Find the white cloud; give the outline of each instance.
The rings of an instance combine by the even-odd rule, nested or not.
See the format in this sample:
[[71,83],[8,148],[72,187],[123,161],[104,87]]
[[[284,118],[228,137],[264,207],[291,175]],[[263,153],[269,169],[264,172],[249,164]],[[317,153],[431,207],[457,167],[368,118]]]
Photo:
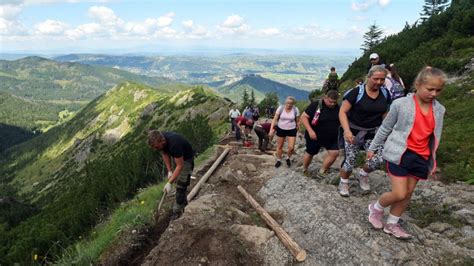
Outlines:
[[244,20],[241,16],[237,15],[230,15],[232,16],[228,16],[226,20],[222,23],[222,27],[232,28],[236,28],[241,26],[242,25]]
[[27,30],[23,24],[16,20],[8,20],[0,17],[0,35],[9,36],[20,36],[25,35],[27,34]]
[[182,22],[182,26],[187,29],[192,29],[194,24],[193,20],[187,20]]
[[88,24],[83,24],[78,26],[74,29],[70,30],[65,31],[67,38],[78,40],[76,39],[82,39],[86,37],[92,37],[96,35],[102,34],[105,32],[104,31],[100,24],[96,23],[86,23]]
[[366,10],[372,5],[374,1],[372,0],[366,0],[364,1],[352,1],[351,8],[355,11],[362,11]]
[[357,11],[364,11],[376,4],[383,8],[390,4],[391,0],[353,0],[351,4],[351,6],[352,10]]
[[217,26],[217,28],[220,33],[227,34],[238,34],[243,35],[247,33],[250,29],[249,25],[244,23],[244,19],[241,16],[237,15],[230,15],[232,16],[228,16],[224,22]]
[[58,35],[64,33],[65,31],[68,27],[68,25],[62,22],[48,19],[48,20],[35,24],[34,28],[36,29],[35,33],[41,35]]
[[157,19],[156,24],[157,22],[157,26],[162,27],[167,27],[171,25],[173,21],[173,16],[174,18],[175,14],[174,12],[171,12],[167,14],[158,18]]
[[0,5],[0,18],[2,18],[10,20],[16,19],[19,14],[21,13],[22,9],[22,7],[18,5],[6,4],[2,4],[4,5]]
[[268,37],[272,36],[276,36],[280,34],[282,32],[277,28],[265,28],[258,31],[257,30],[257,35]]
[[111,9],[107,7],[103,6],[92,6],[88,11],[89,16],[93,19],[102,24],[105,25],[112,27],[122,26],[124,24],[123,20],[116,16],[114,11]]
[[378,0],[378,4],[382,7],[384,7],[390,4],[391,0]]

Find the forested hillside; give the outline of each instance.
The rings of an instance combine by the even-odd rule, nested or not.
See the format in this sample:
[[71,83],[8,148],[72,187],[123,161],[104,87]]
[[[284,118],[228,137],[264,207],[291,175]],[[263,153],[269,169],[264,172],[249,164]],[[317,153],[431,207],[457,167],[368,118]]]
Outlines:
[[373,49],[354,62],[343,76],[344,87],[349,88],[355,84],[354,80],[365,76],[367,72],[369,54],[375,52],[387,63],[395,63],[407,87],[413,87],[413,81],[419,70],[426,65],[437,67],[447,72],[452,78],[439,99],[447,108],[443,133],[439,153],[438,160],[443,180],[448,181],[463,180],[474,184],[474,143],[465,139],[473,134],[474,114],[474,74],[471,61],[474,57],[474,2],[470,0],[453,0],[451,6],[445,11],[428,19],[424,22],[415,26],[407,25],[403,31],[387,38]]
[[[33,254],[40,254],[44,261],[50,261],[62,252],[64,247],[73,242],[88,230],[120,202],[135,195],[137,189],[157,181],[162,175],[162,166],[158,155],[145,144],[146,130],[150,128],[158,128],[168,130],[177,130],[186,136],[200,152],[213,143],[216,134],[220,133],[223,129],[229,103],[213,93],[202,88],[192,88],[179,92],[171,93],[131,82],[127,82],[119,85],[91,102],[70,120],[27,142],[21,144],[10,150],[0,168],[1,187],[0,192],[2,196],[0,208],[10,211],[0,213],[0,264],[30,264]],[[193,130],[184,130],[183,125],[193,125]]]
[[[373,48],[373,51],[369,51],[350,65],[349,69],[343,75],[342,80],[347,81],[352,81],[365,75],[369,64],[369,54],[374,52],[378,53],[383,61],[388,64],[393,62],[397,67],[401,76],[407,85],[412,83],[417,73],[424,65],[433,65],[446,71],[453,74],[460,73],[474,55],[474,2],[471,0],[453,0],[451,5],[446,11],[432,17],[423,23],[414,25],[406,25],[404,29],[399,33],[388,37],[381,43]],[[352,86],[351,82],[345,84],[346,86]]]
[[259,75],[255,75],[251,74],[244,77],[240,80],[233,83],[229,85],[219,88],[218,91],[227,97],[231,99],[235,99],[235,101],[239,101],[245,89],[249,93],[253,90],[255,93],[257,100],[262,100],[265,94],[272,92],[277,94],[281,103],[288,96],[292,96],[299,100],[308,100],[308,92],[301,90],[295,88],[263,77]]

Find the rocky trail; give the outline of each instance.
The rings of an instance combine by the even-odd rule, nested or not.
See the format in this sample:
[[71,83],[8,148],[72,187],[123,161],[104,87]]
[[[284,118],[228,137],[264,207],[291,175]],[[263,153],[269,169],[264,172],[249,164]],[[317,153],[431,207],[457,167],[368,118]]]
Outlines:
[[[304,152],[304,143],[300,142],[291,168],[284,166],[274,169],[274,156],[234,145],[226,158],[186,208],[185,213],[177,220],[169,221],[169,209],[174,197],[167,197],[164,208],[153,226],[141,232],[123,234],[119,243],[102,255],[100,263],[104,265],[290,265],[299,264],[240,193],[236,186],[241,185],[253,196],[307,253],[307,258],[301,265],[331,265],[338,264],[361,265],[380,265],[405,264],[412,265],[441,264],[474,265],[474,187],[460,183],[447,185],[437,181],[421,182],[416,189],[410,208],[402,219],[405,227],[415,236],[411,241],[401,241],[373,229],[367,220],[368,204],[390,188],[389,179],[382,170],[370,174],[371,193],[362,193],[355,179],[351,180],[351,198],[342,198],[336,191],[338,176],[338,161],[327,179],[305,177],[302,173],[302,156]],[[196,176],[201,177],[224,150],[220,145],[214,157],[205,165],[195,171]],[[321,153],[309,168],[314,177],[322,159]],[[235,144],[230,136],[220,144]]]

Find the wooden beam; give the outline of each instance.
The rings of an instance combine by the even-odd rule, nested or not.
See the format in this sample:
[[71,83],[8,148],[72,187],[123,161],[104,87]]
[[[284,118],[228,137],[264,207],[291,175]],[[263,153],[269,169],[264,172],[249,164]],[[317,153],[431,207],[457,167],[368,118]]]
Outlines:
[[229,153],[230,149],[231,148],[227,147],[214,163],[208,170],[205,174],[198,182],[193,188],[189,194],[188,193],[187,200],[188,202],[192,200],[196,195],[199,191],[201,187],[207,180],[212,174],[220,164],[228,153]]
[[267,224],[276,234],[285,247],[290,251],[297,261],[301,262],[305,260],[307,255],[305,250],[299,247],[299,246],[288,234],[271,216],[244,188],[239,185],[237,188],[245,198],[248,201]]

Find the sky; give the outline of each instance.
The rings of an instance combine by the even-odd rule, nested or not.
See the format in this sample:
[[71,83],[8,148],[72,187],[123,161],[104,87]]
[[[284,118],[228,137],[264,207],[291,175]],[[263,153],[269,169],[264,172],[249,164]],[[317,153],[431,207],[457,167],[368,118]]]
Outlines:
[[115,0],[88,1],[74,0],[65,1],[47,0],[1,0],[0,5],[0,53],[65,53],[72,52],[158,53],[165,50],[188,51],[196,50],[243,49],[270,49],[287,51],[308,50],[347,50],[358,51],[363,41],[362,37],[370,25],[374,23],[383,29],[386,35],[394,34],[402,30],[406,22],[413,24],[419,17],[424,0],[253,0],[151,0],[147,1]]

